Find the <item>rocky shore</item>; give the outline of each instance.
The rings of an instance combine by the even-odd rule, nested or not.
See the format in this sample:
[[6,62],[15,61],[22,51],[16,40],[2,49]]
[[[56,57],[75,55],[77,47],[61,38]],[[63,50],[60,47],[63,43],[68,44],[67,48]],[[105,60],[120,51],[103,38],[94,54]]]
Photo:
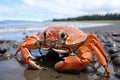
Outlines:
[[[114,24],[109,26],[105,26],[90,28],[86,28],[82,30],[85,31],[87,33],[91,33],[96,34],[102,43],[104,48],[105,49],[108,56],[109,62],[109,68],[114,67],[115,70],[111,71],[111,68],[110,70],[111,72],[111,78],[108,80],[120,80],[120,23],[114,23]],[[19,44],[19,42],[11,40],[0,40],[0,61],[8,60],[9,59],[13,58],[13,54],[11,52],[11,47],[13,51],[14,51]],[[58,76],[55,80],[59,78],[62,78],[60,79],[63,80],[65,79],[62,79],[63,76],[59,76],[59,74],[56,76]],[[94,69],[90,67],[90,68],[88,67],[88,69],[91,69],[89,70]],[[87,79],[90,80],[92,79]],[[69,80],[71,80],[70,78]],[[98,78],[97,80],[99,80]],[[78,78],[79,80],[79,77]]]
[[114,76],[117,77],[118,80],[120,79],[120,23],[113,23],[113,25],[109,26],[104,26],[92,28],[88,28],[84,29],[83,30],[89,33],[91,33],[96,34],[102,43],[104,48],[106,50],[108,57],[109,61],[109,65],[110,64],[115,67],[119,69],[118,70],[114,72]]

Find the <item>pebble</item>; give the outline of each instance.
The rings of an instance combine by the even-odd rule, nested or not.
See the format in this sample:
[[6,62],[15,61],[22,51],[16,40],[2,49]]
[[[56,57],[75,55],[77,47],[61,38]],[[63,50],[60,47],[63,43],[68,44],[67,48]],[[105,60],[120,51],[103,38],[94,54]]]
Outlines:
[[20,43],[17,42],[13,43],[12,47],[15,48],[16,48],[20,45],[18,44]]
[[113,39],[112,37],[113,41],[120,43],[120,37],[113,37]]
[[13,58],[13,53],[12,55],[9,51],[7,52],[3,53],[5,54],[0,55],[0,61],[2,61],[9,60]]
[[0,40],[0,44],[5,42],[5,40]]
[[119,52],[119,49],[116,47],[111,47],[108,49],[108,53],[113,54]]
[[120,57],[120,53],[116,53],[111,55],[111,60],[113,60],[117,57]]
[[119,37],[120,35],[120,33],[114,32],[113,31],[112,36],[117,37]]
[[96,68],[94,66],[90,66],[90,65],[86,67],[83,71],[85,73],[93,73],[97,72]]
[[4,54],[7,50],[7,49],[0,48],[0,55]]
[[120,80],[120,72],[117,72],[113,75]]
[[106,40],[108,41],[104,42],[104,45],[107,47],[112,47],[114,45],[113,42],[114,41]]
[[120,57],[117,57],[112,61],[114,65],[119,66],[120,66]]
[[12,58],[13,56],[14,55],[10,53],[10,49],[12,46],[13,44],[14,46],[14,42],[16,46],[17,45],[17,41],[11,40],[0,40],[0,61],[8,60]]

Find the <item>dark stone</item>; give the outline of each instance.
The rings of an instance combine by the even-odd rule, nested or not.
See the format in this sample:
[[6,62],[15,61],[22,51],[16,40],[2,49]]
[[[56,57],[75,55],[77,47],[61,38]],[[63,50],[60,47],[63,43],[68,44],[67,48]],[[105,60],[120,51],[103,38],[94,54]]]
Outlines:
[[113,41],[120,43],[120,37],[112,37]]
[[17,48],[19,44],[18,42],[14,42],[12,46],[13,48]]
[[111,60],[114,65],[120,66],[120,54],[118,53],[113,54],[111,56]]
[[120,57],[117,57],[112,61],[114,65],[119,66],[120,66]]
[[116,53],[111,55],[111,60],[113,60],[117,57],[120,57],[120,53]]
[[8,49],[0,48],[0,54],[4,54],[7,50]]
[[83,70],[82,71],[82,72],[87,73],[93,73],[97,72],[97,69],[95,67],[88,65],[90,66],[88,66]]
[[3,42],[0,46],[0,54],[3,54],[10,49],[10,46],[8,44],[4,43]]
[[119,49],[116,47],[111,47],[108,49],[108,53],[113,54],[119,52]]
[[117,78],[120,79],[120,72],[117,72],[113,75]]
[[109,40],[105,42],[104,45],[108,47],[112,47],[114,45],[113,42],[114,41],[109,41]]
[[0,44],[5,42],[5,40],[0,40]]
[[116,37],[120,36],[120,33],[114,32],[113,31],[112,36]]
[[9,60],[13,58],[13,53],[12,55],[9,51],[7,52],[6,52],[2,55],[0,55],[0,61]]
[[17,41],[13,40],[6,40],[6,44],[10,45],[8,46],[13,46],[14,44],[18,45],[19,43]]

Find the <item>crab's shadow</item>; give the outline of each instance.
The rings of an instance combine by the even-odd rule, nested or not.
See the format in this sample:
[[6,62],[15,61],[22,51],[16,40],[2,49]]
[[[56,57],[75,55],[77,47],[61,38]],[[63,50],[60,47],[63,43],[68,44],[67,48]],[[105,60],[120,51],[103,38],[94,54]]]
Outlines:
[[54,65],[58,62],[64,59],[62,58],[64,57],[60,57],[59,54],[53,51],[48,52],[46,55],[40,56],[36,56],[34,60],[35,61],[37,65],[39,65],[43,67],[54,68]]

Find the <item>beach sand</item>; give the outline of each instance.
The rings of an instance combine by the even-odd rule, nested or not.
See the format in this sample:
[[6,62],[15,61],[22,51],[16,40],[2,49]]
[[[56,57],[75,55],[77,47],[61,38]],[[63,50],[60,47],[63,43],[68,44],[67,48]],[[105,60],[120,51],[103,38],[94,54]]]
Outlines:
[[[99,37],[103,44],[104,48],[108,48],[106,50],[108,57],[109,61],[108,66],[111,73],[111,77],[109,79],[104,76],[104,68],[101,66],[100,66],[98,61],[94,63],[91,63],[97,71],[97,72],[90,73],[82,71],[78,73],[71,73],[57,72],[54,68],[54,63],[57,61],[46,59],[40,64],[45,67],[44,68],[40,70],[35,70],[28,68],[28,66],[23,62],[19,62],[10,54],[13,54],[15,52],[16,48],[13,48],[13,45],[10,45],[10,49],[4,54],[6,55],[1,54],[0,57],[0,80],[120,80],[120,67],[118,66],[113,65],[113,64],[110,59],[112,54],[110,54],[109,55],[108,50],[109,52],[108,47],[104,46],[107,44],[105,44],[109,38],[114,37],[114,35],[117,35],[117,37],[120,37],[119,35],[120,33],[120,23],[116,22],[118,23],[113,23],[113,25],[105,26],[95,27],[91,28],[87,28],[81,29],[84,31],[88,33],[94,33],[99,36]],[[106,40],[101,40],[102,39],[100,36],[101,34],[104,38]],[[39,54],[38,50],[36,50],[32,52],[34,53],[38,53]],[[116,44],[120,44],[119,42],[116,42]],[[117,53],[120,53],[119,49]],[[105,37],[106,35],[107,37],[107,38]],[[4,45],[1,43],[0,43],[0,44]],[[109,36],[107,35],[110,34]],[[47,52],[42,52],[45,53]],[[8,54],[10,55],[7,55]]]

